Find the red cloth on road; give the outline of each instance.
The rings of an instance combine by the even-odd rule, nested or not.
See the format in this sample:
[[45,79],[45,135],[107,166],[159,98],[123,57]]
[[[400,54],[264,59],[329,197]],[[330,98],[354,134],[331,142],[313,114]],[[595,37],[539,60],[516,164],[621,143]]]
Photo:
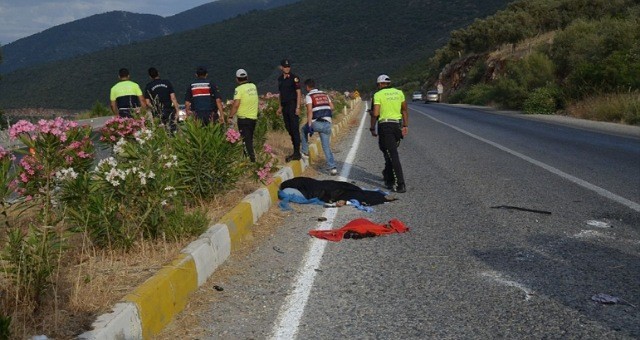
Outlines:
[[400,220],[394,219],[385,224],[378,224],[364,218],[358,218],[348,223],[340,229],[332,230],[313,230],[309,231],[309,236],[336,242],[340,241],[344,238],[356,238],[372,237],[395,233],[403,233],[409,231],[409,228],[402,222]]

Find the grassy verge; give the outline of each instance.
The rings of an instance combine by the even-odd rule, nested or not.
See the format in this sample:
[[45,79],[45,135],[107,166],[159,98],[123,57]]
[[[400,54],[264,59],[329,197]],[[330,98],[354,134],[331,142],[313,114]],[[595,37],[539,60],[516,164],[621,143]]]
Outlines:
[[640,125],[640,91],[620,94],[610,94],[589,98],[579,102],[569,105],[566,111],[568,115],[578,118],[600,121],[620,123],[632,125]]

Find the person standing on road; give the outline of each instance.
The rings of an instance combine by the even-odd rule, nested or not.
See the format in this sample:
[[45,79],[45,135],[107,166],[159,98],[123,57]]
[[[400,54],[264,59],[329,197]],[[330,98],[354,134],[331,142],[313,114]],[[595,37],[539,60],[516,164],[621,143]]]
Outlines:
[[[406,192],[406,187],[398,152],[398,147],[402,138],[408,134],[408,113],[406,101],[403,92],[390,86],[390,78],[384,74],[377,77],[377,84],[379,89],[373,96],[373,109],[371,119],[370,131],[374,137],[378,136],[379,148],[383,153],[385,161],[385,166],[383,172],[383,176],[386,187],[400,193]],[[378,126],[376,134],[376,122]]]
[[172,133],[176,131],[176,121],[178,114],[179,106],[176,97],[174,89],[170,81],[165,79],[161,79],[158,71],[155,67],[148,68],[148,73],[152,81],[146,84],[144,95],[147,105],[152,108],[153,113],[160,116],[162,124],[169,129]]
[[334,107],[328,95],[324,92],[317,89],[314,79],[308,79],[304,82],[307,93],[305,97],[305,101],[307,112],[307,122],[302,130],[301,143],[301,151],[303,156],[308,155],[308,137],[310,133],[319,132],[322,147],[328,167],[331,175],[337,175],[337,171],[335,161],[330,146],[330,140],[332,132],[332,115]]
[[443,90],[444,90],[442,82],[439,79],[436,86],[437,90],[438,96],[438,102],[442,102],[443,98]]
[[258,116],[259,99],[257,89],[255,84],[249,82],[247,72],[243,69],[236,70],[236,81],[238,85],[235,90],[234,94],[233,103],[229,116],[229,122],[237,113],[237,126],[243,139],[246,153],[249,157],[251,162],[256,162],[253,142],[253,138]]
[[139,108],[146,109],[146,104],[140,86],[136,83],[130,80],[130,75],[129,70],[125,68],[121,68],[119,71],[119,77],[120,81],[111,88],[110,95],[110,104],[112,112],[116,115],[122,117],[131,118],[133,111]]
[[208,71],[201,66],[196,69],[196,79],[188,86],[185,97],[185,109],[188,114],[194,113],[196,119],[200,120],[205,126],[216,121],[220,123],[224,123],[224,116],[222,104],[218,87],[208,79]]
[[299,118],[302,94],[300,87],[300,80],[296,75],[291,73],[291,65],[289,59],[283,59],[280,64],[282,73],[278,78],[278,86],[280,98],[277,114],[283,116],[285,127],[291,138],[293,147],[293,153],[285,158],[286,162],[293,160],[301,160],[300,147]]

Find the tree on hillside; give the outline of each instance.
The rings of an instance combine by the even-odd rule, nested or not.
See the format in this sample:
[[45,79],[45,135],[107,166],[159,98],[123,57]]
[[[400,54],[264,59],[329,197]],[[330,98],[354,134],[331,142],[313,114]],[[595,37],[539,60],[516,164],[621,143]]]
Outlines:
[[[6,129],[7,127],[7,122],[4,115],[4,111],[0,108],[0,130]],[[2,56],[2,52],[1,48],[2,46],[0,44],[0,64],[1,64],[3,59]],[[0,76],[0,81],[1,79],[1,74]]]

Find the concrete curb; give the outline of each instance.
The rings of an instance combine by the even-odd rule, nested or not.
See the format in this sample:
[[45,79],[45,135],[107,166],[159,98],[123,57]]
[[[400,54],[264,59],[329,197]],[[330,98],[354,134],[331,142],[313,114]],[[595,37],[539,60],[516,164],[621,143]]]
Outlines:
[[[93,330],[81,334],[77,339],[149,339],[160,333],[186,305],[190,294],[199,288],[231,254],[241,242],[251,235],[251,228],[264,213],[278,201],[277,192],[280,184],[284,181],[300,175],[314,161],[319,158],[320,142],[318,138],[309,145],[309,160],[291,161],[276,173],[273,183],[263,187],[248,195],[197,239],[184,248],[176,259],[165,266],[113,307],[112,312],[100,315],[92,325]],[[359,113],[355,110],[360,100],[351,101],[349,113],[345,108],[345,113],[340,122],[334,124],[332,131],[334,135],[348,127],[349,117]]]

